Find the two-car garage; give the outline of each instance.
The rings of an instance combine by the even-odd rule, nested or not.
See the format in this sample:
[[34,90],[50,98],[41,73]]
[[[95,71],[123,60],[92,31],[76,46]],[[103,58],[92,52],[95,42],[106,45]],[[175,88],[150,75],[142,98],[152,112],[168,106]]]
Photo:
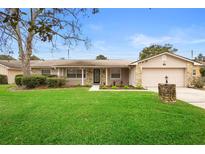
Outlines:
[[142,71],[142,85],[145,87],[157,87],[158,85],[158,83],[165,83],[166,81],[165,77],[167,76],[168,78],[168,83],[172,84],[176,84],[177,87],[184,87],[185,85],[185,69],[183,68],[143,68]]

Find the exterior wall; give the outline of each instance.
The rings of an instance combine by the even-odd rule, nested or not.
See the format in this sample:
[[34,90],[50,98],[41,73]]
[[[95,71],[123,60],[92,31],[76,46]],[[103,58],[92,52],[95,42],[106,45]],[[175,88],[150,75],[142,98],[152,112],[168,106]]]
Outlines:
[[[108,85],[112,85],[114,80],[118,86],[119,85],[120,85],[122,80],[124,85],[128,85],[129,83],[129,69],[127,68],[121,68],[121,79],[111,79],[110,68],[108,68]],[[67,68],[58,68],[56,69],[51,69],[51,74],[54,75],[58,75],[58,69],[59,69],[59,73],[60,77],[65,77],[67,81],[67,85],[81,85],[82,80],[80,79],[82,78],[72,79],[68,79],[67,76]],[[84,78],[84,85],[92,85],[93,83],[93,69],[95,68],[86,68],[84,69],[86,72],[86,78]],[[106,83],[106,68],[100,68],[100,84],[103,85]],[[32,69],[32,74],[41,74],[42,69],[36,68],[34,69]]]
[[[185,69],[184,74],[184,78],[185,86],[190,86],[193,79],[199,77],[200,77],[200,66],[194,66],[194,64],[190,62],[185,61],[178,58],[173,57],[169,55],[166,55],[166,57],[163,57],[163,55],[149,60],[148,60],[137,65],[136,66],[136,85],[140,84],[141,86],[142,82],[142,72],[143,68],[151,68],[149,69],[156,68],[164,68],[162,69],[171,68],[183,68]],[[197,70],[196,71],[196,75],[194,77],[193,74],[193,69]],[[167,65],[162,65],[165,63]]]
[[129,85],[129,68],[121,68],[121,78],[119,79],[111,79],[111,70],[109,67],[108,72],[108,85],[113,85],[114,80],[116,83],[116,85],[120,85],[122,80],[123,84],[124,85]]
[[[185,84],[187,87],[191,86],[191,84],[194,78],[197,78],[201,76],[200,71],[200,66],[195,66],[191,63],[187,62],[187,66],[185,72]],[[194,68],[196,70],[196,74],[197,75],[193,76],[193,72]]]
[[23,74],[21,70],[8,70],[8,83],[11,84],[15,83],[15,77],[16,75],[20,75]]
[[49,68],[32,68],[31,70],[31,74],[37,75],[41,75],[42,74],[42,70],[45,69],[50,69],[51,70],[51,75],[57,75],[58,71],[59,70],[55,69],[51,68],[53,69]]
[[4,75],[8,75],[8,70],[5,66],[1,65],[0,66],[0,74]]
[[41,69],[38,69],[34,68],[36,69],[31,69],[31,74],[36,75],[41,75]]
[[7,67],[0,65],[0,74],[5,75],[8,77],[8,84],[12,84],[15,83],[15,76],[18,75],[22,74],[22,71],[20,70],[16,70],[8,69]]
[[[178,58],[173,57],[169,55],[164,55],[154,58],[142,63],[141,64],[143,68],[159,68],[157,67],[161,68],[159,67],[174,68],[186,68],[186,61],[182,60]],[[164,67],[163,63],[167,64]],[[167,57],[164,57],[165,56]]]
[[136,81],[135,76],[136,78],[136,72],[135,74],[136,70],[136,66],[132,66],[129,70],[129,85],[136,86]]

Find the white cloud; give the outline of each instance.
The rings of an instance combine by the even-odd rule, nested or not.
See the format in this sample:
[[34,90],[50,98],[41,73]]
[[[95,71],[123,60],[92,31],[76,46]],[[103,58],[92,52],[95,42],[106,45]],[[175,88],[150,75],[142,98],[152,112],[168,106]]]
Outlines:
[[147,46],[153,44],[163,44],[167,43],[176,44],[196,44],[205,43],[205,34],[201,32],[205,30],[205,29],[194,27],[190,27],[192,28],[187,28],[181,29],[177,28],[172,30],[165,35],[161,36],[153,36],[140,33],[135,34],[132,36],[130,38],[131,43],[136,47],[143,46]]
[[156,37],[144,35],[145,34],[135,34],[135,35],[131,37],[131,40],[134,45],[145,45],[156,44],[160,44],[164,43],[169,42],[172,40],[173,40],[173,38],[169,36]]

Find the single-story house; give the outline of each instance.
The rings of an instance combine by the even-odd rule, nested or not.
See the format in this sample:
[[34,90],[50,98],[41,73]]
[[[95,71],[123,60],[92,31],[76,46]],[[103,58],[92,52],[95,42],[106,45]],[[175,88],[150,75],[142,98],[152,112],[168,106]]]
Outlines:
[[[31,74],[54,75],[61,77],[66,78],[68,85],[90,85],[94,84],[111,85],[115,84],[132,85],[134,86],[141,85],[146,88],[147,87],[156,87],[160,83],[165,83],[165,77],[169,78],[168,79],[168,83],[176,84],[177,87],[185,87],[190,85],[192,80],[196,77],[200,77],[200,68],[201,64],[187,58],[174,54],[166,52],[143,60],[134,61],[124,60],[47,60],[31,61]],[[4,61],[0,60],[0,74],[8,75],[8,81],[10,84],[14,82],[15,75],[22,74],[21,69],[21,65],[19,61]]]

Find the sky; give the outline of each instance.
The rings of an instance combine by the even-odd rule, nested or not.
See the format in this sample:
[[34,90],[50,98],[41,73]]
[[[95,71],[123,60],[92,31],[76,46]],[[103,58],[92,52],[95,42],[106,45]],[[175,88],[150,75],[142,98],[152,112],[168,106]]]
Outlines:
[[[199,53],[205,54],[205,9],[150,9],[100,9],[99,13],[83,19],[82,21],[83,34],[91,40],[91,46],[87,50],[82,44],[74,48],[70,49],[69,59],[95,59],[96,55],[102,54],[111,59],[131,59],[135,60],[139,58],[139,53],[143,48],[152,44],[158,44],[162,45],[167,43],[174,44],[172,45],[179,50],[175,54],[178,54],[191,59],[191,49],[196,57]],[[34,52],[34,54],[44,59],[51,59],[68,58],[67,46],[59,45],[58,50],[51,50],[44,44],[38,46]]]

